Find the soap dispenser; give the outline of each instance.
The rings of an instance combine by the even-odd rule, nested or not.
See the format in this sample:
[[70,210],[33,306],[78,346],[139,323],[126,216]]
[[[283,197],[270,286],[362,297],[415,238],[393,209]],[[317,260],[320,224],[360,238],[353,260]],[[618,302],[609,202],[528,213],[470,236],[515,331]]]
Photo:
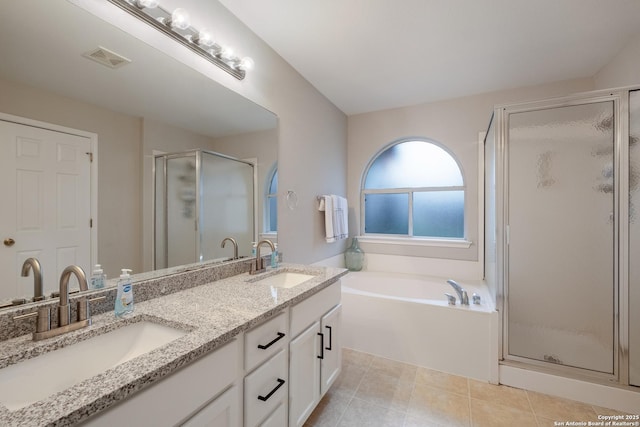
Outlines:
[[129,273],[133,270],[127,269],[123,269],[117,284],[117,293],[115,303],[115,316],[120,317],[133,312],[134,307],[133,298],[133,292],[130,274]]
[[274,243],[274,249],[271,253],[270,264],[272,268],[277,268],[278,266],[279,259],[278,258],[278,252],[277,243]]
[[90,283],[91,289],[99,289],[104,288],[106,277],[100,264],[96,264],[93,271],[90,279]]

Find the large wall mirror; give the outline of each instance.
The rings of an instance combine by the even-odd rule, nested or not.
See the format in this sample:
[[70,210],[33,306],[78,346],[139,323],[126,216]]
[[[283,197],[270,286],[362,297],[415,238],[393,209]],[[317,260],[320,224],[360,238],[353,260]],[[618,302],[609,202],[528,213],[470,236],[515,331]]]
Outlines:
[[[254,238],[258,239],[265,230],[274,231],[274,222],[263,205],[277,162],[277,116],[66,0],[22,0],[4,5],[0,37],[0,123],[10,123],[13,116],[81,131],[97,135],[96,168],[95,202],[96,230],[90,263],[82,266],[89,277],[94,261],[101,263],[109,279],[115,277],[121,268],[131,268],[137,273],[153,270],[153,238],[154,230],[153,179],[154,155],[202,149],[256,164]],[[11,288],[4,287],[21,267],[26,254],[18,255],[3,244],[0,248],[6,260],[0,263],[0,304],[16,298],[32,298],[33,277],[16,278]],[[53,257],[52,265],[43,265],[45,296],[57,289],[60,271],[74,258]],[[0,179],[0,192],[4,201],[16,196],[15,184],[8,186]],[[244,236],[239,243],[241,255],[249,255],[252,243]],[[2,239],[10,238],[14,232],[3,222],[0,229]],[[15,146],[15,139],[1,138],[2,144]],[[234,230],[221,230],[219,234],[234,237]],[[225,200],[215,201],[224,210]],[[16,208],[8,214],[16,216]],[[221,242],[206,242],[218,246]],[[230,256],[233,249],[226,246]]]

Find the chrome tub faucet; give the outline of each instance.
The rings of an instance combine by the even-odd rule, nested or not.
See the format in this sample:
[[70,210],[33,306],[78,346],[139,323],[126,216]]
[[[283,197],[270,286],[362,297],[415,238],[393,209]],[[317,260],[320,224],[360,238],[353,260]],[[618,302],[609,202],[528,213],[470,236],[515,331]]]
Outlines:
[[[461,287],[458,283],[451,279],[450,279],[446,282],[453,287],[457,294],[460,301],[461,305],[469,305],[469,300],[467,292]],[[449,303],[451,304],[451,299],[449,299]],[[455,305],[455,300],[454,303]]]

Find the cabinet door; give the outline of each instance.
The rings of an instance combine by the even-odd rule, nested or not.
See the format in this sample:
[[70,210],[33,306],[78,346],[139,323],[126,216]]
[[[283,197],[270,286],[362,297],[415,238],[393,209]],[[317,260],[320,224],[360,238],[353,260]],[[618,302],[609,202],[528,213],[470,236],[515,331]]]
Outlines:
[[289,426],[302,426],[319,401],[320,397],[320,386],[319,381],[320,373],[320,322],[316,321],[293,340],[290,344],[290,367],[289,376],[290,380],[289,399]]
[[324,395],[336,379],[341,370],[341,339],[340,335],[341,315],[341,303],[323,316],[321,320],[321,331],[324,337],[324,348],[322,352],[323,358],[321,364],[321,396]]
[[220,396],[208,404],[191,418],[181,426],[185,427],[234,427],[238,426],[239,402],[238,386],[233,386]]

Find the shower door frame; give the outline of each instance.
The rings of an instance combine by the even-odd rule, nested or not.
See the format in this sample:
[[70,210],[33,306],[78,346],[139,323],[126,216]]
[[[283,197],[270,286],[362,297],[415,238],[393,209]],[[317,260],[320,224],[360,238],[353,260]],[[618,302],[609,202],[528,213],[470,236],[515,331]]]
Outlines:
[[[494,111],[495,128],[496,212],[496,260],[502,261],[502,266],[497,266],[497,310],[502,311],[499,344],[500,363],[580,379],[584,379],[609,385],[613,382],[622,385],[629,385],[628,324],[629,319],[628,304],[620,304],[620,301],[628,301],[629,290],[628,275],[628,258],[629,239],[628,235],[629,177],[629,156],[624,154],[629,152],[629,88],[595,91],[575,95],[538,101],[497,106]],[[614,118],[613,135],[614,192],[613,197],[614,212],[613,239],[613,290],[613,373],[609,374],[581,368],[551,363],[509,354],[508,318],[509,266],[508,242],[509,238],[509,201],[508,197],[509,183],[508,146],[509,116],[512,114],[595,103],[612,101]]]

